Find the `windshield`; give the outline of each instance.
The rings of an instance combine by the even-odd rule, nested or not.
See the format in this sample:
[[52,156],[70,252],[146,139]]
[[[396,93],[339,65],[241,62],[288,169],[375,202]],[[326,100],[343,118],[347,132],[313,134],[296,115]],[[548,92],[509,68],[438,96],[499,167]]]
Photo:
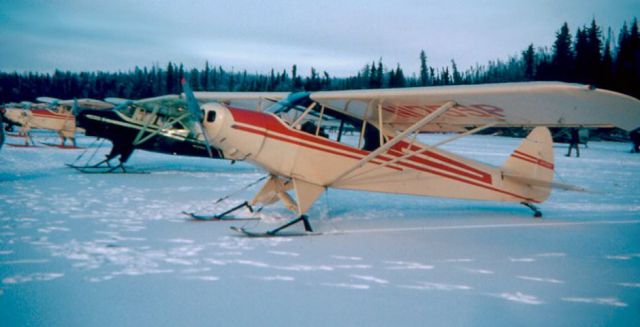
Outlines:
[[309,97],[309,92],[296,92],[291,94],[285,98],[275,103],[264,111],[278,115],[283,112],[286,112],[292,109],[304,111],[307,106],[311,104],[312,101]]
[[310,134],[323,137],[341,143],[369,151],[376,149],[380,145],[378,128],[370,124],[363,128],[363,124],[361,120],[324,106],[317,103],[312,100],[308,92],[291,93],[287,98],[279,101],[264,111],[273,114],[277,116],[284,122],[294,128]]

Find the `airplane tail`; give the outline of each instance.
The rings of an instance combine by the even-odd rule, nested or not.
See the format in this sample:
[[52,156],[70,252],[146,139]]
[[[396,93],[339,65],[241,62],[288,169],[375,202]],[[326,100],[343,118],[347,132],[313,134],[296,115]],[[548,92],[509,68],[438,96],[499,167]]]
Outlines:
[[520,145],[503,164],[502,169],[505,182],[513,183],[514,188],[524,189],[528,197],[536,202],[542,202],[547,199],[553,186],[554,168],[553,140],[549,129],[545,127],[537,127],[530,132]]

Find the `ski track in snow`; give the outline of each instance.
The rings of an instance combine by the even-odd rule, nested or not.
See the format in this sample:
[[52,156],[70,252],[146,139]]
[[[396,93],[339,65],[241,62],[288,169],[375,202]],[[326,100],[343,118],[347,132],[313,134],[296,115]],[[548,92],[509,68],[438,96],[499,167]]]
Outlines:
[[[265,175],[244,163],[231,166],[225,163],[172,157],[137,151],[132,163],[151,174],[113,175],[83,175],[61,167],[61,162],[71,162],[75,154],[47,149],[36,151],[3,148],[0,159],[0,295],[4,298],[27,285],[39,282],[106,285],[118,280],[157,276],[170,288],[173,280],[196,285],[265,285],[275,292],[289,284],[309,292],[355,293],[365,291],[396,296],[464,296],[474,301],[491,301],[544,307],[578,305],[625,310],[638,304],[640,284],[628,271],[637,271],[640,264],[640,245],[636,239],[626,239],[628,248],[615,245],[596,251],[588,247],[583,235],[598,236],[599,231],[637,230],[640,223],[640,198],[625,191],[640,190],[640,156],[629,157],[618,144],[594,143],[579,161],[557,155],[558,174],[568,182],[604,192],[577,196],[569,192],[555,192],[542,207],[547,219],[530,220],[527,211],[516,204],[483,203],[330,190],[311,208],[312,224],[329,233],[316,238],[280,238],[254,239],[233,235],[228,226],[243,226],[259,230],[278,225],[292,216],[284,207],[269,207],[260,213],[261,222],[196,222],[184,217],[180,211],[217,212],[238,204],[253,195],[258,185],[214,206],[212,200],[234,192]],[[514,147],[514,140],[478,136],[445,147],[499,166]],[[568,293],[578,285],[586,285],[585,293],[605,296],[578,296]],[[544,238],[547,233],[568,238],[547,245]],[[477,151],[478,142],[487,144],[487,151]],[[601,178],[589,177],[596,171],[607,175]],[[572,265],[589,268],[577,272]],[[600,292],[587,292],[591,286]]]
[[563,297],[562,299],[563,301],[579,303],[584,303],[602,305],[617,307],[626,307],[629,305],[621,301],[617,298],[613,297],[600,297],[596,298],[582,297]]
[[494,294],[495,297],[499,297],[508,301],[524,304],[535,305],[540,305],[545,303],[535,296],[521,293],[522,292],[517,292],[513,293],[505,292],[506,293]]
[[565,282],[561,280],[550,278],[545,278],[529,276],[517,276],[517,278],[524,280],[539,282],[542,282],[556,284],[564,284]]
[[427,291],[464,291],[473,289],[471,286],[465,285],[450,284],[427,282],[419,282],[414,285],[399,285],[400,288]]

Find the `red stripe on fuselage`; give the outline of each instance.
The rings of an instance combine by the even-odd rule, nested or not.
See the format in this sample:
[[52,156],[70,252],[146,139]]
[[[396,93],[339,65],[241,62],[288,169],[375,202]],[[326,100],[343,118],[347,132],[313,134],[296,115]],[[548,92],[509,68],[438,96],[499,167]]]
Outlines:
[[73,115],[67,114],[61,114],[52,112],[48,110],[40,109],[32,109],[31,112],[33,116],[36,116],[46,118],[48,118],[70,120],[74,119]]
[[[266,132],[266,131],[251,128],[234,124],[231,128],[244,131],[278,140],[286,142],[325,152],[349,158],[359,160],[363,158],[361,157],[344,153],[302,142],[289,139],[276,134]],[[390,165],[388,166],[392,169],[402,171],[402,169],[396,166]],[[370,161],[375,164],[381,165],[382,163],[376,160]]]
[[[365,156],[369,152],[362,150],[356,149],[328,139],[292,129],[280,120],[271,114],[263,113],[241,109],[232,109],[231,112],[235,121],[271,131],[322,145],[346,151]],[[382,160],[390,160],[387,158],[381,157]],[[273,134],[269,133],[267,134],[271,136]]]
[[422,155],[450,164],[452,167],[443,165],[439,163],[417,157],[415,157],[414,161],[422,163],[426,165],[445,170],[479,181],[490,184],[492,184],[492,178],[490,174],[463,163],[444,156],[436,152],[425,150],[424,148],[414,145],[410,145],[407,141],[402,141],[393,147],[395,151],[400,152],[409,147],[413,152],[418,152]]

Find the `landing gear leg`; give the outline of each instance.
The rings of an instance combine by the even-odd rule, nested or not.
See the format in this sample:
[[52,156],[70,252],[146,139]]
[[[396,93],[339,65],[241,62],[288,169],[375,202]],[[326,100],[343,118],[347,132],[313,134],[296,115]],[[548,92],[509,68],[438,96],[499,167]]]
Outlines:
[[539,209],[539,208],[532,204],[527,202],[522,202],[522,204],[530,209],[534,212],[534,217],[536,218],[540,218],[542,217],[542,213]]
[[220,214],[215,215],[215,218],[218,219],[224,219],[222,218],[233,212],[244,207],[248,207],[246,208],[252,213],[254,212],[253,208],[248,202],[247,200],[239,205],[228,210]]
[[285,229],[297,223],[302,221],[306,232],[313,232],[307,216],[305,215],[301,215],[301,216],[279,227],[272,230],[265,232],[269,235],[275,235],[280,231]]
[[[230,228],[233,230],[243,234],[249,237],[268,237],[291,236],[298,236],[317,235],[320,233],[313,233],[313,230],[306,215],[302,215],[292,220],[281,226],[271,230],[264,232],[254,232],[247,230],[244,228],[240,228],[233,226]],[[281,231],[300,222],[304,223],[305,233],[303,234],[296,233],[292,234],[280,234]]]
[[260,212],[262,208],[256,210],[250,205],[248,201],[246,201],[222,213],[213,215],[199,215],[192,212],[187,212],[183,211],[183,214],[187,215],[194,219],[201,220],[208,220],[206,221],[215,220],[254,220],[260,218],[236,218],[232,217],[226,218],[227,215],[240,209],[246,207],[251,213],[255,213]]

